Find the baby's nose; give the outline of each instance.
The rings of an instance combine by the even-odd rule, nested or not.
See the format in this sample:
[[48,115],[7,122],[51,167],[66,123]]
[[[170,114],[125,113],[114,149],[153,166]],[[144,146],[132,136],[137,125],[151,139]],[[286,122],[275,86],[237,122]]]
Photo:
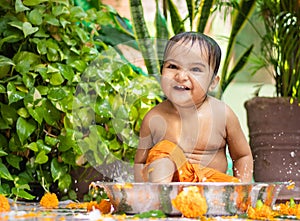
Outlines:
[[184,70],[179,70],[181,71],[178,71],[176,75],[176,79],[179,81],[186,80],[188,79],[188,72]]

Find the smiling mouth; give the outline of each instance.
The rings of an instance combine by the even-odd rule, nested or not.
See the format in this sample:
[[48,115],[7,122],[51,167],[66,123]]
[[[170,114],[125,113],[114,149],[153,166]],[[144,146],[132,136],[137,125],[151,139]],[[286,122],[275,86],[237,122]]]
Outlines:
[[182,85],[176,85],[178,86],[174,86],[175,91],[176,90],[183,91],[189,90],[191,89],[187,87]]

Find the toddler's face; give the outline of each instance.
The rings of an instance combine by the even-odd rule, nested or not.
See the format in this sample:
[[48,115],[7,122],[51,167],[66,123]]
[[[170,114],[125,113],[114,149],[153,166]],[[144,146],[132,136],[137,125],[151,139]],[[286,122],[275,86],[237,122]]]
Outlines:
[[192,106],[200,104],[205,98],[207,93],[211,86],[215,86],[219,78],[212,79],[213,75],[213,68],[209,66],[208,59],[208,52],[205,48],[200,48],[199,44],[195,42],[192,47],[191,42],[184,42],[186,43],[177,42],[169,51],[165,59],[162,71],[162,77],[161,82],[163,91],[169,100],[175,104],[181,106]]

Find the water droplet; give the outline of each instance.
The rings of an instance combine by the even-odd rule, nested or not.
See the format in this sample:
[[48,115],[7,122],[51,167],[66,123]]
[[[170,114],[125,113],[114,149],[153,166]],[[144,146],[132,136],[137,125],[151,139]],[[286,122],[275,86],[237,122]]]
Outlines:
[[293,151],[290,153],[291,157],[295,157],[295,152]]

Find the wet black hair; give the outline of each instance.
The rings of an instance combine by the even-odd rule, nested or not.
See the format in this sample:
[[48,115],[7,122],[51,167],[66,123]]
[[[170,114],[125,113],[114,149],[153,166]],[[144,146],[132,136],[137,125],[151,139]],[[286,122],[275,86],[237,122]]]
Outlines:
[[201,49],[207,50],[208,57],[208,61],[209,65],[213,68],[214,72],[214,76],[217,75],[218,70],[220,65],[221,55],[221,51],[220,47],[216,41],[210,37],[204,34],[203,33],[190,31],[191,32],[183,32],[176,35],[169,39],[169,40],[166,45],[164,53],[163,62],[165,61],[166,56],[176,43],[180,41],[182,43],[191,41],[191,47],[193,46],[195,42],[198,42]]

